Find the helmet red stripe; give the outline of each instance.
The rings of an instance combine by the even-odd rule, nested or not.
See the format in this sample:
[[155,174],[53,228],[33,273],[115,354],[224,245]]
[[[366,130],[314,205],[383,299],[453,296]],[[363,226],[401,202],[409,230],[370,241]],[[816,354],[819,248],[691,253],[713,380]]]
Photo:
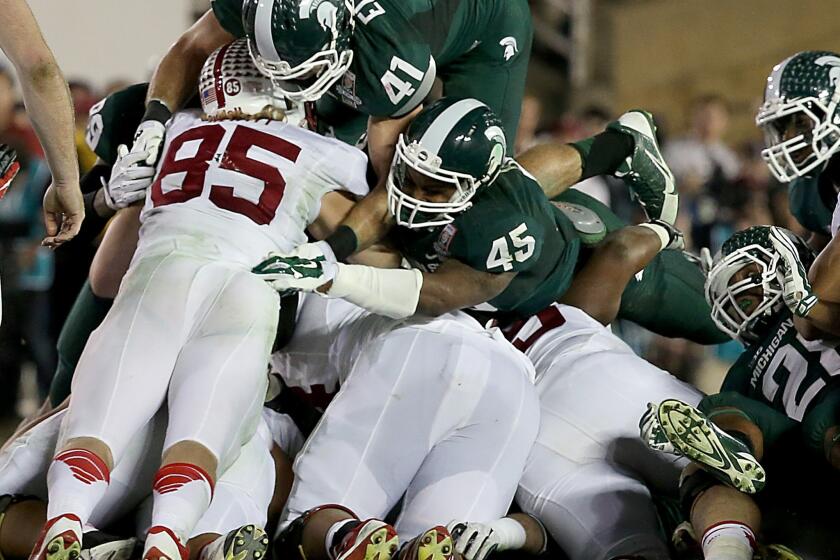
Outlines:
[[225,103],[225,99],[224,88],[222,83],[221,74],[224,59],[227,52],[230,47],[230,43],[220,49],[214,62],[213,75],[213,80],[217,101],[217,105],[220,109],[224,107]]

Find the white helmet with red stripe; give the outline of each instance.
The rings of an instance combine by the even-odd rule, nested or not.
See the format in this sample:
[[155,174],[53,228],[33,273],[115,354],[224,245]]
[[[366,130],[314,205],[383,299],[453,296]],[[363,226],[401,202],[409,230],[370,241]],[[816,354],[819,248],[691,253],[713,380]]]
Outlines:
[[304,109],[291,102],[272,84],[271,80],[259,71],[251,58],[246,39],[239,39],[214,51],[205,62],[201,72],[199,88],[202,107],[205,114],[211,117],[224,113],[239,111],[246,115],[254,115],[260,113],[268,106],[281,109],[286,113],[286,121],[296,125],[304,119]]

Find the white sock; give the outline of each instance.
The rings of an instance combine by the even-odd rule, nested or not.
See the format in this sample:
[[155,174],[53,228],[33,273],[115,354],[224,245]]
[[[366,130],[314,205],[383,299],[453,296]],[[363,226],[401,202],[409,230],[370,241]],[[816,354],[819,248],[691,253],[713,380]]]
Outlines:
[[50,465],[47,475],[48,494],[47,519],[50,520],[65,514],[72,514],[79,518],[82,525],[86,524],[93,510],[103,497],[108,487],[111,473],[104,461],[94,453],[85,449],[72,449],[58,454]]
[[153,487],[153,501],[152,526],[165,527],[177,536],[181,543],[185,544],[196,525],[209,506],[213,490],[213,480],[203,469],[188,463],[171,463],[160,468],[155,477]]
[[728,521],[716,524],[708,528],[702,536],[701,544],[705,560],[752,560],[755,538],[752,529],[741,523]]
[[227,535],[222,535],[204,546],[200,552],[199,556],[199,560],[224,559],[224,552],[223,548]]

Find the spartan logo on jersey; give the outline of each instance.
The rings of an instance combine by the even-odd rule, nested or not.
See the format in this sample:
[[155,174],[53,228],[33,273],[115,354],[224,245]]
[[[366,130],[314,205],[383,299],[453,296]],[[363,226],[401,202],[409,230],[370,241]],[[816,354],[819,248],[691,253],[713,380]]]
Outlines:
[[518,52],[518,46],[517,41],[513,36],[509,36],[500,40],[499,44],[504,48],[504,57],[505,61],[512,59]]
[[836,87],[840,86],[840,57],[828,55],[829,56],[823,56],[815,60],[815,64],[822,66],[827,66],[831,68],[829,72],[829,78],[830,84]]

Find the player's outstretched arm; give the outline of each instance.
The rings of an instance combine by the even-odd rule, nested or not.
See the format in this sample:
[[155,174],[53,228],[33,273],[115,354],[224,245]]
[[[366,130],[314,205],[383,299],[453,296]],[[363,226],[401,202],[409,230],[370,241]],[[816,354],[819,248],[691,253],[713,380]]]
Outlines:
[[236,39],[222,27],[212,10],[208,10],[205,14],[183,33],[179,39],[171,46],[158,65],[152,77],[148,90],[147,103],[152,100],[159,100],[172,112],[181,108],[196,91],[196,86],[201,69],[208,56],[217,48]]
[[612,233],[600,243],[587,263],[575,276],[571,285],[562,298],[561,302],[578,308],[605,325],[610,324],[618,314],[622,293],[633,276],[641,270],[664,248],[682,248],[682,235],[671,226],[660,222],[653,222],[635,226],[627,226]]
[[[840,240],[835,236],[816,259],[807,275],[810,280],[810,289],[807,290],[814,299],[808,304],[808,294],[802,294],[794,300],[786,293],[785,301],[794,313],[794,322],[798,333],[808,340],[840,337]],[[789,282],[785,282],[785,293],[789,291]]]
[[74,139],[74,113],[67,85],[52,53],[44,40],[33,14],[24,0],[0,0],[0,5],[6,24],[0,28],[0,46],[15,67],[20,81],[24,102],[36,133],[43,147],[53,179],[54,194],[44,205],[47,236],[43,243],[50,246],[58,245],[73,238],[78,232],[84,217],[84,208],[79,183],[79,172]]

